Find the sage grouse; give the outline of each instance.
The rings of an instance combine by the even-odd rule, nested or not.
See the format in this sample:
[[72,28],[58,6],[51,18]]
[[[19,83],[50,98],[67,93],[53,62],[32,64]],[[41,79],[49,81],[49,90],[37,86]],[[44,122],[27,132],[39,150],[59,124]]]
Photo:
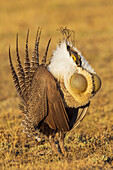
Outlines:
[[62,34],[65,35],[63,39],[59,44],[53,54],[49,64],[46,64],[46,60],[49,46],[51,40],[49,40],[44,56],[42,60],[41,64],[39,64],[39,45],[41,33],[40,27],[37,32],[34,51],[32,57],[32,61],[30,62],[28,50],[28,38],[29,30],[28,32],[26,42],[26,47],[25,49],[26,53],[25,57],[24,68],[22,66],[19,55],[18,46],[18,34],[16,42],[17,66],[17,74],[13,66],[11,57],[10,48],[9,49],[9,57],[11,70],[14,84],[22,102],[20,108],[26,116],[25,120],[23,121],[24,131],[30,136],[34,136],[38,139],[41,134],[46,135],[49,139],[51,146],[53,152],[59,152],[54,142],[55,133],[59,132],[60,136],[59,143],[59,147],[60,153],[65,153],[64,143],[64,139],[66,132],[75,129],[83,119],[90,104],[90,100],[96,93],[100,88],[101,84],[101,80],[93,69],[88,63],[78,50],[72,45],[70,38],[70,33],[68,29],[64,28],[61,29]]

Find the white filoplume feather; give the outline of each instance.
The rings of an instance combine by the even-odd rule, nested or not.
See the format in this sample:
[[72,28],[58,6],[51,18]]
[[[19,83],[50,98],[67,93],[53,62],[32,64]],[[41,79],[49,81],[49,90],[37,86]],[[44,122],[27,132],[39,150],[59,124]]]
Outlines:
[[[57,80],[59,80],[63,78],[68,75],[68,77],[71,73],[71,75],[76,72],[77,66],[72,57],[70,56],[68,51],[67,50],[67,46],[65,41],[64,41],[59,45],[61,46],[57,46],[56,50],[53,53],[53,54],[50,65],[48,66],[48,70],[52,73],[55,78],[57,78]],[[69,42],[69,44],[79,55],[81,57],[82,65],[81,67],[92,73],[95,73],[93,69],[81,54],[76,48],[72,47],[72,46]]]
[[[51,62],[48,67],[48,71],[52,72],[51,73],[57,80],[60,84],[60,87],[63,93],[65,102],[64,103],[70,107],[78,107],[87,104],[92,97],[93,85],[92,75],[90,74],[96,74],[92,67],[89,64],[77,49],[73,47],[70,43],[67,44],[66,41],[63,41],[56,49],[53,53],[53,55],[51,61]],[[72,89],[70,82],[71,78],[76,72],[85,76],[87,80],[87,88],[85,92],[83,93],[79,93],[76,91]],[[77,66],[76,62],[75,62],[67,49],[67,45],[68,45],[75,51],[77,52],[81,59],[81,66]]]

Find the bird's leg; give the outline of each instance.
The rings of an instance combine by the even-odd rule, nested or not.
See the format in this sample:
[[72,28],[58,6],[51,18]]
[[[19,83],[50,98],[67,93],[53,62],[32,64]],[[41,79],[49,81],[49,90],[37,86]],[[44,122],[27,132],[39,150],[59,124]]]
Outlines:
[[60,153],[57,148],[54,141],[54,136],[49,136],[49,143],[50,141],[51,148],[53,152],[53,153],[58,154]]
[[60,146],[61,152],[65,155],[66,154],[66,150],[64,146],[64,142],[65,134],[61,132],[60,133],[59,146]]

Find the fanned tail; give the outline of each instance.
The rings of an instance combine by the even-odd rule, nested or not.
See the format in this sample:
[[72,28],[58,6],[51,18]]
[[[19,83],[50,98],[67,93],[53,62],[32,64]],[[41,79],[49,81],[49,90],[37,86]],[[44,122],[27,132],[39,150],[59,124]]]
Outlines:
[[[34,137],[40,136],[40,131],[39,133],[38,129],[35,129],[30,117],[28,109],[29,104],[29,100],[30,90],[32,84],[32,80],[35,72],[36,72],[39,65],[39,46],[41,34],[41,30],[42,29],[38,28],[36,36],[34,52],[33,51],[32,61],[30,62],[28,50],[28,46],[29,30],[28,30],[27,34],[25,51],[24,68],[22,66],[19,53],[18,46],[18,35],[17,33],[16,42],[16,48],[17,62],[16,66],[17,70],[17,74],[16,72],[12,62],[10,48],[9,46],[9,58],[11,70],[12,75],[14,84],[21,100],[22,102],[21,106],[20,104],[19,106],[20,110],[24,113],[25,117],[26,117],[22,124],[23,124],[25,133],[27,133],[29,137],[30,136],[36,136]],[[51,40],[51,38],[48,42],[46,49],[45,54],[42,60],[42,63],[45,68],[46,66],[46,60],[49,47]]]
[[34,52],[35,50],[35,56],[36,58],[35,57],[36,63],[37,68],[39,65],[39,43],[41,34],[41,30],[38,26],[37,34],[36,34],[35,47]]
[[20,88],[24,97],[24,98],[26,101],[27,103],[27,97],[26,99],[27,95],[26,97],[27,90],[26,92],[25,78],[25,74],[23,68],[21,64],[19,53],[18,46],[18,35],[17,33],[16,43],[16,47],[17,61],[17,66],[16,64],[17,69],[17,73],[19,82]]
[[47,56],[49,47],[51,40],[52,39],[49,39],[46,49],[45,54],[42,59],[42,60],[41,64],[44,65],[46,65]]
[[26,89],[25,94],[28,98],[28,95],[30,87],[30,63],[28,49],[28,43],[29,33],[29,29],[27,33],[26,43],[25,52],[26,52],[25,55],[24,67],[25,75],[25,81]]
[[32,57],[30,70],[31,76],[31,82],[33,77],[33,76],[37,69],[39,65],[39,45],[41,33],[41,28],[38,28],[36,36],[35,45],[35,46]]
[[10,47],[9,48],[9,58],[11,70],[12,75],[14,84],[18,94],[19,94],[20,97],[23,104],[24,103],[26,106],[26,102],[23,95],[22,91],[20,87],[19,80],[15,70],[13,66],[11,58]]

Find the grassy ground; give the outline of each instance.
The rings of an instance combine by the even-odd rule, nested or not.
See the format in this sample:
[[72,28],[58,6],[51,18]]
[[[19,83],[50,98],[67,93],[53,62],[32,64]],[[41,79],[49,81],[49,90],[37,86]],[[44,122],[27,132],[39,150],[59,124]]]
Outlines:
[[[15,0],[7,1],[9,0],[2,1],[0,0],[0,169],[56,169],[113,169],[113,83],[113,26],[113,1],[99,0],[81,0],[77,1],[73,0],[68,1],[64,0],[55,0],[51,1],[47,0],[43,1],[39,0],[27,0],[13,1]],[[102,79],[102,88],[94,98],[90,106],[89,111],[85,118],[75,132],[66,134],[65,145],[66,146],[68,155],[63,157],[59,157],[52,155],[49,143],[47,139],[42,139],[41,143],[37,144],[36,141],[26,137],[26,136],[22,131],[21,123],[23,116],[18,107],[19,100],[16,94],[11,75],[9,66],[8,53],[9,43],[11,46],[11,51],[15,65],[15,41],[16,33],[19,32],[19,47],[21,56],[23,62],[24,55],[25,39],[28,27],[30,31],[29,50],[31,55],[34,44],[35,34],[38,26],[41,26],[43,29],[40,47],[40,55],[42,56],[45,49],[45,45],[50,37],[52,37],[52,41],[49,54],[51,56],[52,51],[56,46],[58,38],[56,29],[62,26],[75,30],[76,46],[82,53]]]

